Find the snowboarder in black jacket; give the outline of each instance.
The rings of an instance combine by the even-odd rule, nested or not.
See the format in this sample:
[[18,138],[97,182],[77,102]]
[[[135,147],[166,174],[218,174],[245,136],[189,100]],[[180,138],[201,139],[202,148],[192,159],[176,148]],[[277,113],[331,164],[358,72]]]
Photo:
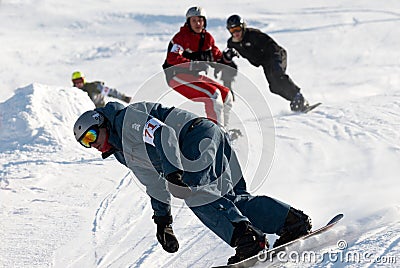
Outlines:
[[309,105],[300,92],[300,89],[285,72],[287,67],[287,55],[286,50],[277,44],[271,37],[257,29],[247,27],[243,19],[238,15],[232,15],[227,20],[227,28],[231,35],[227,45],[231,52],[233,58],[235,55],[236,51],[243,57],[247,59],[251,64],[257,67],[262,66],[269,85],[270,91],[281,96],[290,102],[290,107],[292,111],[304,111]]

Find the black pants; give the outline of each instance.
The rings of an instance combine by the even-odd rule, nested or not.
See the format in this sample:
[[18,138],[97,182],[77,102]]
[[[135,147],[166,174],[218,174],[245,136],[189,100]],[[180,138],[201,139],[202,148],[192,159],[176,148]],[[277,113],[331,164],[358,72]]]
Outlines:
[[287,100],[292,101],[294,97],[300,90],[300,89],[285,72],[287,67],[287,52],[283,49],[278,52],[274,53],[274,57],[271,61],[267,63],[262,65],[266,77],[269,84],[270,91],[275,94],[279,95]]

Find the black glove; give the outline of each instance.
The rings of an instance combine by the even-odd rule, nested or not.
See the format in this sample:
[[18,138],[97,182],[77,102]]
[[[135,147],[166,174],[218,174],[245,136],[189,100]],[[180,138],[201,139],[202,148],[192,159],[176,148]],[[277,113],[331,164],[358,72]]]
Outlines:
[[172,221],[172,216],[170,215],[162,216],[158,216],[154,215],[153,217],[154,221],[157,225],[157,231],[156,235],[157,239],[162,246],[164,250],[170,253],[173,253],[178,251],[179,245],[178,241],[173,232],[172,225],[171,227]]
[[197,72],[203,71],[207,71],[207,70],[209,66],[206,62],[202,61],[191,61],[190,64],[189,70],[192,71],[199,71]]
[[211,50],[208,50],[204,51],[190,52],[184,51],[182,55],[182,56],[189,59],[193,61],[213,61],[212,51]]
[[123,96],[122,99],[124,102],[129,103],[130,103],[131,99],[131,97],[127,96]]
[[[214,64],[214,77],[217,78],[218,78],[218,74],[222,71],[221,79],[224,80],[223,77],[232,77],[232,79],[237,75],[237,71],[238,67],[235,63],[236,62],[232,61],[229,63],[226,62],[222,59],[220,59],[217,63],[219,64]],[[227,68],[224,66],[228,66],[232,68]]]
[[166,178],[168,182],[168,189],[169,191],[174,197],[184,199],[190,196],[191,192],[192,192],[188,185],[182,181],[182,178],[181,171],[177,171],[167,175]]
[[226,63],[230,63],[234,57],[239,57],[239,54],[236,52],[237,51],[231,48],[228,48],[223,51],[223,58]]

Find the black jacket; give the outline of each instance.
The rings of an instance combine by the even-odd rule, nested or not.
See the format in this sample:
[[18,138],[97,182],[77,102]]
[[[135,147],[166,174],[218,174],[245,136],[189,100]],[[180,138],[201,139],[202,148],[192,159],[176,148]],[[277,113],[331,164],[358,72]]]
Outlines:
[[241,56],[245,58],[253,65],[257,67],[263,65],[267,64],[274,59],[274,55],[284,49],[278,45],[271,37],[257,29],[251,28],[246,28],[244,34],[243,39],[239,42],[234,42],[230,37],[227,45],[230,48],[234,48]]

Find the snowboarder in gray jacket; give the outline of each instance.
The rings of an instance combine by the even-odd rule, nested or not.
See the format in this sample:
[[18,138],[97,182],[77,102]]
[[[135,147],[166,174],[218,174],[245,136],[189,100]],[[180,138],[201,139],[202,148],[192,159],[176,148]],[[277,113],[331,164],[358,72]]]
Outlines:
[[172,253],[178,251],[179,245],[172,228],[171,195],[182,198],[198,218],[221,239],[236,249],[236,254],[229,259],[227,263],[235,263],[255,255],[269,245],[265,233],[275,233],[281,236],[275,244],[281,244],[294,239],[309,232],[311,228],[311,222],[308,216],[284,203],[268,196],[253,196],[246,191],[246,184],[237,157],[224,130],[209,119],[201,118],[187,111],[173,107],[165,107],[158,103],[142,102],[132,104],[126,107],[117,102],[109,102],[106,106],[83,113],[77,120],[74,126],[74,134],[77,141],[85,147],[98,149],[104,158],[114,155],[119,162],[129,168],[137,178],[146,188],[146,192],[150,197],[154,213],[153,218],[157,226],[156,236],[165,251]]

